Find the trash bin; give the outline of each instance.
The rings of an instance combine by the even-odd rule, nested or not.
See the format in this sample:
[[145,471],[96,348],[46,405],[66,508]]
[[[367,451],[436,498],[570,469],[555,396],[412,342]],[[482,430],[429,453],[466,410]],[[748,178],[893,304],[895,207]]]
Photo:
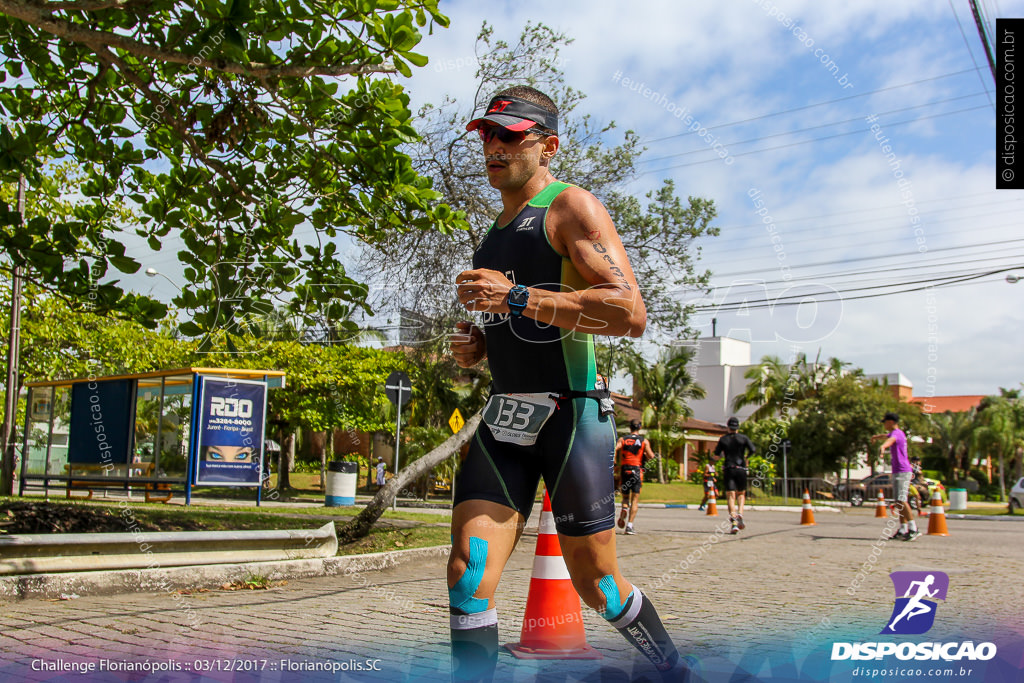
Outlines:
[[967,510],[967,490],[963,488],[951,488],[949,491],[949,506],[950,510]]
[[343,461],[330,461],[327,468],[327,478],[325,490],[325,507],[331,507],[350,505],[354,505],[358,473],[358,463]]

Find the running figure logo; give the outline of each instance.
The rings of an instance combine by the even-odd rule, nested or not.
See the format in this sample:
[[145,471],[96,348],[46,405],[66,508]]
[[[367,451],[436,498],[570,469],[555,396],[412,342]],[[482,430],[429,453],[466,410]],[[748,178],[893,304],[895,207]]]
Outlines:
[[893,612],[886,627],[880,633],[885,634],[899,634],[906,635],[923,634],[933,626],[937,605],[936,600],[945,600],[949,583],[948,575],[938,571],[906,571],[904,572],[893,572],[889,575],[893,582],[896,597]]

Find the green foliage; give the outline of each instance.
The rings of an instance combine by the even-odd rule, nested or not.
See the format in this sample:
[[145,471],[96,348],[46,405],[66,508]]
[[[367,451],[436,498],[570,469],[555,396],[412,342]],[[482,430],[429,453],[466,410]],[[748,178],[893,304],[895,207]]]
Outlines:
[[[747,370],[744,377],[750,381],[744,392],[733,400],[733,409],[737,410],[750,405],[758,405],[757,410],[751,415],[751,419],[758,420],[780,414],[785,417],[795,404],[818,396],[827,385],[848,373],[845,369],[849,364],[832,357],[828,363],[820,363],[820,351],[814,363],[809,362],[805,353],[797,353],[792,363],[787,364],[775,356],[765,356],[758,365]],[[858,377],[863,374],[859,368],[851,372]]]
[[[24,286],[22,299],[20,372],[23,381],[33,381],[144,372],[187,366],[191,362],[192,346],[176,339],[169,323],[156,330],[150,330],[135,322],[114,318],[78,308],[60,296],[43,291],[38,287],[29,283]],[[10,300],[10,279],[0,277],[0,298]],[[5,316],[0,321],[0,333],[6,340],[10,319]]]
[[251,337],[233,338],[234,352],[228,349],[228,336],[211,343],[214,352],[201,354],[206,363],[227,367],[283,370],[287,375],[287,389],[269,392],[268,420],[283,425],[285,432],[302,426],[315,432],[340,427],[372,432],[390,430],[391,424],[386,412],[389,404],[382,387],[391,371],[408,368],[405,357],[398,353],[339,344],[330,346],[304,345],[295,341],[268,341]]
[[[187,283],[173,303],[192,312],[180,329],[190,337],[214,330],[237,330],[246,315],[268,311],[273,296],[286,293],[282,303],[303,317],[314,311],[339,320],[347,307],[366,308],[366,290],[347,274],[333,242],[340,231],[372,244],[390,234],[422,228],[448,232],[461,221],[448,207],[438,207],[429,180],[418,175],[402,146],[416,140],[408,98],[401,85],[376,74],[408,74],[427,60],[414,51],[424,26],[448,26],[436,0],[372,2],[191,2],[164,0],[148,3],[7,3],[0,17],[0,50],[7,68],[0,75],[0,183],[11,183],[24,173],[32,196],[60,201],[44,170],[45,159],[74,159],[81,173],[80,201],[66,215],[36,214],[24,226],[0,226],[0,247],[10,264],[25,264],[33,281],[81,302],[91,295],[99,310],[115,309],[149,325],[166,313],[161,304],[122,291],[117,273],[136,273],[141,264],[125,250],[126,236],[139,236],[156,251],[173,238]],[[131,200],[140,220],[124,222],[116,207]],[[0,200],[0,212],[11,210],[7,198]]]
[[[403,430],[403,442],[400,454],[400,466],[403,470],[418,460],[445,441],[452,434],[450,429],[440,427],[422,426],[424,427],[413,427]],[[452,458],[447,458],[431,470],[420,475],[411,486],[414,492],[420,497],[425,499],[429,491],[431,475],[450,480],[454,473]]]
[[[634,356],[628,362],[636,389],[634,399],[643,409],[642,421],[645,425],[654,426],[652,439],[658,444],[655,453],[667,454],[672,450],[673,441],[666,428],[675,424],[678,419],[692,416],[692,411],[686,402],[691,399],[704,397],[705,391],[694,379],[686,367],[693,354],[689,347],[675,346],[664,349],[656,363],[648,364],[642,357]],[[659,482],[664,483],[663,478],[659,475]]]
[[825,384],[814,397],[803,400],[798,405],[798,414],[791,422],[788,433],[793,445],[789,462],[790,476],[816,476],[824,472],[834,472],[856,464],[862,453],[868,453],[868,463],[874,467],[885,465],[878,460],[879,441],[872,443],[870,437],[882,431],[881,418],[886,412],[893,411],[900,415],[900,426],[909,436],[927,433],[928,427],[918,405],[900,402],[886,387],[868,382],[859,374],[846,374]]
[[[665,479],[669,482],[673,481],[678,478],[680,470],[680,464],[673,459],[667,457],[662,459],[663,463],[662,467]],[[658,463],[657,459],[649,459],[645,465],[645,478],[656,478],[658,475]]]

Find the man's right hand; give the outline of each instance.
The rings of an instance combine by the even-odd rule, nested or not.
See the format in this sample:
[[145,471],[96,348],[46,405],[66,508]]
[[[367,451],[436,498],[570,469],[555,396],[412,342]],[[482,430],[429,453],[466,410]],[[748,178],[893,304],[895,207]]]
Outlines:
[[456,362],[460,367],[469,368],[480,362],[486,355],[486,342],[483,332],[475,325],[467,321],[461,321],[456,324],[456,332],[451,336],[450,347]]

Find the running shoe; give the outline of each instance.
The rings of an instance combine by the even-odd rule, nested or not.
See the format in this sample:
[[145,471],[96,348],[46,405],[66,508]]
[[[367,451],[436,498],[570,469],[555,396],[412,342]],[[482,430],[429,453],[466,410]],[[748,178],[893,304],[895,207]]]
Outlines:
[[915,540],[923,534],[918,530],[908,531],[902,538],[902,540],[907,541],[911,541]]
[[742,515],[738,516],[736,520],[736,524],[740,530],[746,529],[745,528],[745,524],[743,520],[743,519]]
[[626,511],[624,510],[621,514],[619,518],[617,523],[619,528],[625,527],[626,523]]
[[633,526],[631,525],[626,527],[625,532],[626,535],[634,535],[637,533]]

